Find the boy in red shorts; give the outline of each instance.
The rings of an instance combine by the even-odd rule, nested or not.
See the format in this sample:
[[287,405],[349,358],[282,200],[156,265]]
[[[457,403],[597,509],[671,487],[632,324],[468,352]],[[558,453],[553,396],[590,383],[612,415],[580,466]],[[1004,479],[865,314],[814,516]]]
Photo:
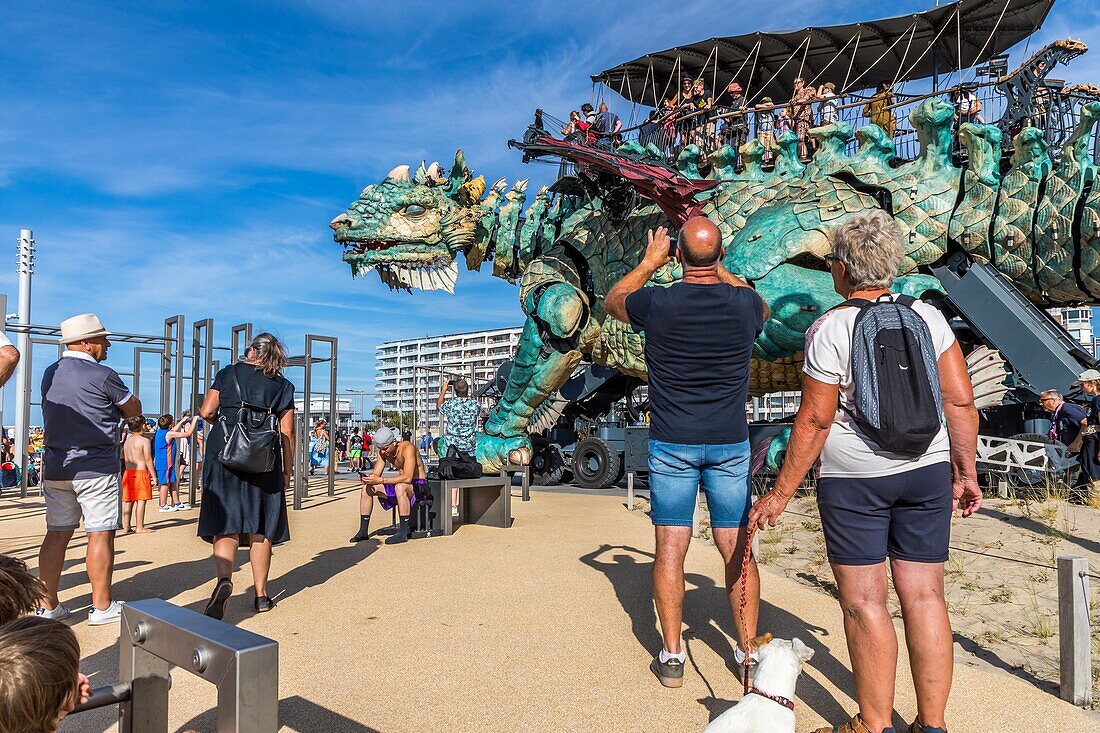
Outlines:
[[[126,420],[131,433],[123,445],[123,454],[125,468],[122,481],[123,527],[121,534],[142,533],[150,533],[154,531],[146,528],[144,522],[146,504],[152,497],[152,488],[150,472],[153,462],[150,439],[146,433],[144,417],[140,415]],[[136,528],[131,528],[131,515],[132,513]]]

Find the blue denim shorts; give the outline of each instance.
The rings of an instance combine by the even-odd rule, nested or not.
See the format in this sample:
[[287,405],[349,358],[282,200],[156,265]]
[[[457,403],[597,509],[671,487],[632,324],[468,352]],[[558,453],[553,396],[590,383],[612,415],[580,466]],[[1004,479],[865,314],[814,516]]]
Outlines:
[[751,498],[750,474],[751,452],[749,441],[730,444],[677,444],[650,439],[648,465],[651,496],[651,518],[654,525],[691,527],[698,489],[701,486],[706,495],[712,528],[739,528],[747,524]]

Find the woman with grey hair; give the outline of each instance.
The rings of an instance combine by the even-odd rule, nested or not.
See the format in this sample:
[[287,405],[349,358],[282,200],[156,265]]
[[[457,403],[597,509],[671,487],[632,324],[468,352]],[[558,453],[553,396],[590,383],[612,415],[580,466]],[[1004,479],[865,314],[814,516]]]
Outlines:
[[[273,545],[290,540],[286,506],[286,493],[292,476],[294,420],[294,386],[281,374],[287,363],[286,348],[271,333],[261,333],[253,339],[243,360],[218,372],[200,410],[200,415],[212,425],[203,466],[203,491],[198,528],[198,535],[212,544],[217,581],[205,611],[206,615],[219,619],[223,618],[225,605],[233,590],[231,580],[238,547],[248,547],[255,589],[254,609],[261,614],[275,607],[266,590]],[[219,458],[243,404],[270,411],[278,418],[280,442],[273,468],[265,473],[242,472],[226,466]]]
[[[853,334],[861,307],[850,307],[847,301],[900,301],[889,289],[906,256],[899,227],[887,213],[877,209],[854,217],[833,232],[833,252],[827,256],[835,290],[846,302],[817,319],[806,334],[801,408],[795,420],[785,462],[772,490],[754,504],[749,522],[761,527],[774,525],[811,467],[819,460],[817,498],[828,556],[837,582],[860,711],[850,722],[817,733],[893,733],[892,716],[898,648],[894,624],[886,604],[888,587],[886,560],[890,561],[894,586],[901,604],[918,707],[911,733],[942,733],[953,667],[952,633],[944,598],[943,581],[953,507],[962,508],[964,517],[973,514],[981,504],[975,464],[978,417],[962,351],[941,312],[920,300],[908,304],[928,327],[908,329],[910,337],[932,341],[920,346],[934,349],[942,409],[939,431],[930,425],[928,447],[918,455],[893,453],[877,445],[857,419],[857,386],[853,377]],[[891,395],[877,392],[877,398],[884,406]]]

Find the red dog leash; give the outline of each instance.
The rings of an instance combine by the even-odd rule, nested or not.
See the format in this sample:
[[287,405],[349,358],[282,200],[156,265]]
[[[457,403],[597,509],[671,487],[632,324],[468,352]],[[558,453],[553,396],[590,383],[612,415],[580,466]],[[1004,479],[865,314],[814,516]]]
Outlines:
[[745,615],[745,611],[747,604],[747,571],[752,551],[752,543],[757,527],[754,523],[749,525],[745,541],[745,548],[741,566],[739,612],[741,619],[741,633],[743,650],[745,657],[743,668],[743,680],[744,694],[749,694],[751,690],[749,682],[750,651],[749,647],[750,639],[748,635],[748,627]]

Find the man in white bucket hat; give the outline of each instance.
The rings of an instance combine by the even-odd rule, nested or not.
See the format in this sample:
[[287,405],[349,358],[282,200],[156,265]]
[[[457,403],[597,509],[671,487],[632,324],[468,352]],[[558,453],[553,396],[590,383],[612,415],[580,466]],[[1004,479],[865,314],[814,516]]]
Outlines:
[[92,605],[89,610],[89,624],[98,625],[117,622],[121,614],[121,604],[111,598],[115,530],[121,529],[121,500],[119,442],[119,420],[141,415],[141,406],[114,370],[99,363],[107,359],[109,333],[95,314],[82,314],[62,321],[60,342],[67,347],[60,359],[45,370],[42,383],[42,408],[45,436],[42,485],[46,504],[47,533],[39,552],[39,575],[47,591],[38,615],[59,620],[69,616],[69,610],[59,602],[57,592],[68,543],[82,519],[87,536],[86,568],[92,588]]

